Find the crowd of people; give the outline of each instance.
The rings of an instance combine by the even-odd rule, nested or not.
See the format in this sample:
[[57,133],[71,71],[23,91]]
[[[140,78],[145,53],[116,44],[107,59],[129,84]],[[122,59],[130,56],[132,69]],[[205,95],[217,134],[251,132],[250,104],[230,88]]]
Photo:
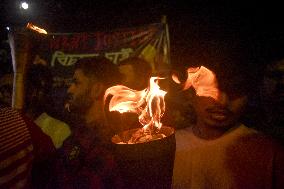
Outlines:
[[[246,51],[245,43],[227,35],[217,39],[206,38],[204,43],[200,40],[193,52],[189,52],[194,59],[195,63],[188,66],[194,68],[183,67],[176,76],[184,76],[176,84],[172,79],[171,74],[167,78],[169,82],[169,92],[166,98],[168,105],[165,115],[165,122],[176,128],[176,150],[173,174],[172,188],[284,188],[284,152],[283,147],[279,142],[259,131],[243,123],[243,116],[246,112],[246,106],[254,94],[259,81],[250,52]],[[27,97],[27,112],[20,113],[7,106],[1,106],[0,113],[0,188],[112,188],[126,188],[120,175],[113,154],[113,148],[110,138],[118,132],[129,128],[130,123],[134,125],[138,118],[134,118],[127,122],[121,123],[121,119],[107,111],[103,97],[106,89],[117,84],[122,84],[137,90],[142,90],[147,87],[151,73],[151,69],[145,61],[138,58],[131,58],[117,66],[104,57],[82,58],[75,65],[72,82],[67,91],[68,95],[65,106],[69,119],[67,124],[45,113],[53,106],[37,106],[43,103],[48,103],[44,97],[49,91],[38,91],[43,83],[33,77],[28,85],[38,85],[34,88],[28,88],[33,95]],[[44,130],[44,121],[39,120],[43,116],[65,130],[56,144],[55,135]],[[199,73],[204,66],[207,72]],[[37,75],[41,70],[40,66],[36,69]],[[168,73],[178,72],[177,70]]]

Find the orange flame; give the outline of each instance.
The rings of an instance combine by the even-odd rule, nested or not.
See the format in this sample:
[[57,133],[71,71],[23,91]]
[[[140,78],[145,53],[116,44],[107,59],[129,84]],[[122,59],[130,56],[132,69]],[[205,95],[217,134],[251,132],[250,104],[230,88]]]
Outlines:
[[139,121],[143,126],[143,130],[146,132],[153,133],[161,128],[162,124],[160,120],[163,115],[165,111],[165,104],[164,97],[167,92],[161,90],[158,84],[158,80],[163,78],[155,77],[150,77],[150,87],[141,91],[134,90],[122,85],[119,85],[108,88],[105,93],[104,100],[110,95],[112,95],[109,104],[109,111],[117,111],[121,113],[128,112],[137,113],[139,116]]
[[43,29],[38,27],[38,26],[33,25],[32,23],[28,23],[26,27],[29,29],[33,30],[39,32],[37,33],[47,34],[46,30]]
[[[217,80],[215,75],[212,71],[207,68],[203,66],[195,68],[189,68],[187,69],[188,77],[186,81],[184,83],[183,90],[187,90],[188,89],[192,86],[196,91],[197,96],[202,96],[211,97],[217,100],[220,94],[218,87]],[[177,83],[179,84],[181,83],[178,79],[176,75],[172,75],[173,80]]]

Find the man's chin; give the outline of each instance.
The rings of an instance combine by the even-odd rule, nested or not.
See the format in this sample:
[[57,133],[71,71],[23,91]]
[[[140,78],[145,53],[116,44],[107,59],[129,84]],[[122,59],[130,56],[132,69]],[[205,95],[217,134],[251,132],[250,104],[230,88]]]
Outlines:
[[228,119],[208,119],[204,122],[208,125],[216,128],[228,128],[233,127],[231,126],[235,124],[233,124],[234,122],[235,121]]

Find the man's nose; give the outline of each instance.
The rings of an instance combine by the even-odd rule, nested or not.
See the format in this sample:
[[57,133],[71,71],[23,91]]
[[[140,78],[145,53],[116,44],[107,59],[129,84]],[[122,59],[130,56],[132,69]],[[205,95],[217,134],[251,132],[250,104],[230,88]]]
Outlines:
[[217,102],[224,106],[226,106],[228,104],[229,100],[228,95],[224,92],[220,91],[217,101],[219,101]]

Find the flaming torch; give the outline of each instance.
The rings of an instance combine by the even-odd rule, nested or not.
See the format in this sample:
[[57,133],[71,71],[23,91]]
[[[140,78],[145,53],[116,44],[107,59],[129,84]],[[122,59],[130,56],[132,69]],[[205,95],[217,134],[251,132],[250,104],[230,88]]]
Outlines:
[[217,101],[220,97],[220,90],[219,92],[216,76],[211,70],[203,66],[202,66],[194,68],[195,67],[189,67],[187,70],[187,80],[183,83],[181,83],[176,75],[172,75],[172,79],[177,83],[183,86],[183,90],[186,90],[192,87],[196,90],[196,95],[200,96],[211,97]]
[[35,31],[42,34],[47,34],[46,30],[43,29],[31,23],[28,23],[26,27],[27,28]]
[[143,127],[136,132],[127,143],[130,144],[149,141],[165,137],[165,135],[159,133],[162,126],[162,124],[160,120],[163,115],[165,111],[165,104],[164,97],[166,93],[165,91],[161,90],[158,84],[158,80],[163,78],[155,77],[150,78],[150,84],[149,88],[141,91],[137,91],[121,85],[115,86],[107,89],[105,95],[105,99],[110,95],[114,96],[110,99],[109,108],[110,111],[117,111],[121,113],[127,112],[136,113],[139,115],[139,121]]
[[124,178],[125,183],[127,188],[171,188],[171,182],[175,150],[175,142],[174,129],[166,126],[162,126],[161,119],[165,111],[165,104],[164,97],[167,93],[159,88],[158,81],[164,78],[157,77],[151,77],[149,87],[141,91],[134,90],[122,85],[113,86],[107,89],[104,97],[105,101],[110,96],[112,96],[109,102],[109,111],[117,111],[121,113],[129,112],[136,113],[141,124],[142,128],[126,130],[112,137],[112,141],[115,145],[116,153],[116,159],[120,168],[120,172]]

